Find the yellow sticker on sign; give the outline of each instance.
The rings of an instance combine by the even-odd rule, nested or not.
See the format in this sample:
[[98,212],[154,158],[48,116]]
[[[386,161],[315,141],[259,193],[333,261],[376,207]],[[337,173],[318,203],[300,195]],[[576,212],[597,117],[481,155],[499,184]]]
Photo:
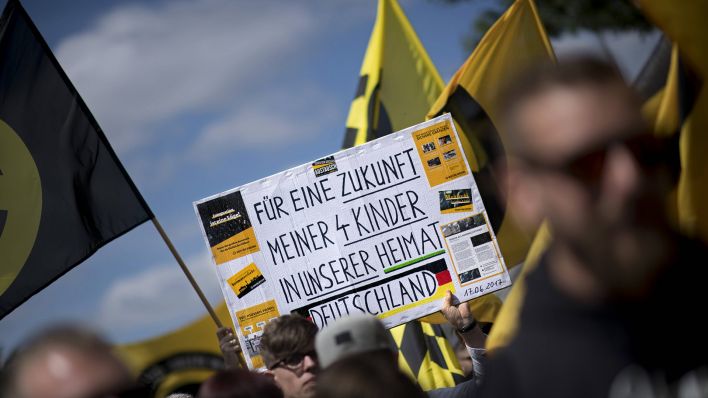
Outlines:
[[449,120],[441,122],[414,132],[412,134],[417,150],[427,176],[430,188],[466,175],[469,173],[461,152],[460,147]]
[[439,191],[440,210],[441,214],[447,214],[459,212],[469,212],[473,211],[472,194],[472,189],[459,189],[453,190]]
[[216,263],[219,264],[250,254],[260,251],[252,226],[248,228],[225,240],[211,247],[212,254],[214,257]]
[[236,191],[199,204],[197,208],[214,260],[217,265],[255,253],[260,250],[256,236],[240,191]]
[[232,276],[227,281],[238,298],[242,298],[257,287],[265,282],[265,278],[254,262],[250,264],[243,269]]
[[275,300],[270,300],[236,312],[236,316],[241,331],[245,340],[245,349],[252,362],[253,368],[260,368],[264,366],[263,360],[260,354],[260,340],[263,333],[263,329],[268,322],[280,316]]

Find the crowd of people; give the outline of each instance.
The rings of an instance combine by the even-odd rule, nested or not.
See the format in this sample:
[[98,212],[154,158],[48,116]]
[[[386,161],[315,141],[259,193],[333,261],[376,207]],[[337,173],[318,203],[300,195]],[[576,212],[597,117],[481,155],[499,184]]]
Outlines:
[[[656,137],[642,116],[639,99],[614,66],[594,58],[577,57],[549,65],[538,65],[513,82],[501,97],[504,111],[499,128],[507,135],[508,158],[497,169],[504,182],[510,213],[531,232],[544,220],[552,232],[552,241],[535,269],[526,277],[526,292],[516,336],[507,347],[485,353],[485,336],[466,305],[447,292],[441,311],[467,348],[473,366],[468,380],[456,386],[425,392],[398,368],[397,350],[390,334],[375,317],[363,314],[341,318],[321,330],[299,315],[284,315],[265,325],[260,348],[267,370],[262,372],[244,370],[238,363],[238,343],[231,329],[221,329],[218,335],[228,368],[202,383],[198,398],[273,397],[299,398],[400,397],[708,397],[708,328],[701,318],[700,293],[706,280],[706,245],[677,232],[670,208],[669,197],[678,176],[676,145]],[[26,342],[9,359],[1,372],[3,397],[87,398],[140,396],[144,387],[131,384],[130,374],[104,341],[79,328],[50,329]]]

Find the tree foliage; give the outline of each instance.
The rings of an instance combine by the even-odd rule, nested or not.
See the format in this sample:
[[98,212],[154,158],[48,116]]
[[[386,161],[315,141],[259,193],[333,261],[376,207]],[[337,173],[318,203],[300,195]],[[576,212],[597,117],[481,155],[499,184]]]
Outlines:
[[[652,26],[643,16],[639,10],[629,0],[536,0],[538,12],[549,36],[556,37],[566,32],[573,33],[583,30],[595,32],[615,32],[631,30],[646,32],[651,30]],[[497,0],[495,4],[490,6],[483,10],[476,20],[472,22],[472,31],[464,40],[465,47],[470,51],[491,26],[513,2],[513,0]],[[433,0],[445,3],[456,3],[476,0]]]

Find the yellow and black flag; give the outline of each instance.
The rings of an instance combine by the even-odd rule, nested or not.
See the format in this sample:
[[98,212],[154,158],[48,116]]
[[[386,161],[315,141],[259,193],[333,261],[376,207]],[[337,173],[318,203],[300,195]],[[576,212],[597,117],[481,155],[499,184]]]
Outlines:
[[102,131],[53,55],[30,18],[17,0],[9,0],[0,20],[0,319],[43,288],[84,260],[105,244],[151,218],[152,213],[115,155]]
[[[681,2],[674,4],[653,0],[644,0],[639,3],[641,11],[660,28],[674,42],[669,69],[663,90],[653,98],[655,107],[654,118],[656,131],[660,134],[673,134],[679,141],[681,171],[676,197],[678,221],[684,232],[708,242],[708,158],[706,154],[708,150],[708,91],[705,84],[708,79],[708,27],[704,20],[708,7],[706,2]],[[651,99],[645,110],[651,108]]]
[[[676,4],[653,0],[643,0],[640,4],[642,11],[662,29],[667,37],[676,41],[673,45],[665,38],[658,43],[633,85],[644,102],[643,110],[645,116],[650,122],[655,134],[675,138],[666,142],[670,145],[677,145],[677,158],[666,158],[668,166],[676,171],[680,170],[680,178],[673,196],[677,220],[683,231],[708,241],[708,213],[700,203],[705,203],[708,198],[708,161],[705,154],[708,149],[708,135],[704,134],[708,123],[705,111],[708,107],[708,98],[703,82],[708,74],[708,28],[701,20],[708,10],[706,2],[692,2]],[[550,239],[548,228],[543,228],[538,234],[529,253],[523,270],[509,294],[487,341],[487,348],[491,350],[507,345],[515,335],[518,328],[520,311],[525,293],[524,275],[533,268]]]
[[[424,121],[427,112],[443,90],[443,82],[409,21],[395,0],[379,0],[377,16],[361,68],[359,82],[347,119],[347,127],[343,147],[348,148]],[[399,349],[399,363],[402,370],[416,379],[424,390],[452,386],[465,378],[459,363],[441,325],[436,323],[443,321],[441,316],[430,316],[423,319],[433,322],[414,321],[391,329],[391,333]],[[491,322],[502,302],[493,294],[471,302],[474,313],[481,322]]]
[[425,115],[442,90],[443,82],[432,62],[407,18],[395,0],[379,0],[376,19],[361,68],[359,81],[346,123],[346,130],[343,148],[349,148],[424,121]]
[[512,267],[524,261],[532,238],[521,231],[505,211],[506,205],[500,194],[498,179],[493,172],[492,166],[504,157],[505,137],[495,129],[499,114],[497,99],[499,90],[518,73],[530,65],[540,62],[553,62],[555,58],[552,48],[532,0],[516,0],[485,34],[469,57],[452,78],[428,113],[428,117],[434,117],[446,112],[451,113],[461,133],[461,140],[492,225],[497,234],[500,248],[507,264]]
[[[449,111],[459,128],[462,144],[480,191],[507,264],[512,267],[524,262],[532,264],[536,261],[528,255],[540,253],[547,235],[543,233],[536,239],[539,250],[529,251],[533,238],[523,232],[505,211],[506,205],[500,192],[498,177],[494,175],[493,166],[505,157],[505,136],[495,128],[499,117],[498,98],[499,90],[524,69],[538,62],[555,62],[555,54],[539,17],[533,0],[516,0],[485,34],[469,57],[452,78],[428,113],[429,118]],[[523,293],[523,278],[518,278],[499,313],[487,341],[487,349],[493,349],[506,343],[516,329],[516,314],[521,305]]]
[[[159,336],[136,342],[117,346],[116,350],[137,377],[139,384],[149,386],[153,398],[163,398],[171,394],[188,394],[192,396],[196,396],[201,383],[210,377],[215,371],[224,370],[224,360],[215,333],[214,320],[207,314],[194,321],[180,328]],[[227,320],[228,326],[232,327],[228,307],[224,301],[219,306],[215,308],[215,312],[222,321]]]

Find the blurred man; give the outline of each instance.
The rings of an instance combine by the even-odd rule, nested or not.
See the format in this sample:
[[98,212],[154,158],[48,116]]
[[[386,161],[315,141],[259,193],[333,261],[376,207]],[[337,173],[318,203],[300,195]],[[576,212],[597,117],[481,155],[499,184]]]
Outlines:
[[274,377],[275,381],[282,390],[285,398],[308,398],[314,396],[317,373],[319,369],[314,343],[317,327],[311,322],[297,315],[284,315],[270,322],[265,326],[260,345],[261,354],[270,374]]
[[242,369],[236,369],[217,372],[201,384],[197,398],[283,398],[283,391],[274,383],[273,379],[263,374]]
[[[531,229],[545,218],[552,229],[553,241],[536,270],[527,277],[527,294],[520,318],[520,330],[513,343],[493,355],[482,383],[481,396],[528,397],[587,397],[632,396],[639,380],[651,387],[656,370],[674,378],[706,362],[705,328],[691,321],[691,303],[699,286],[705,283],[706,266],[696,267],[688,259],[703,249],[674,235],[667,214],[667,199],[676,172],[670,167],[677,148],[655,139],[642,118],[638,99],[613,66],[591,58],[577,58],[534,69],[514,84],[505,97],[504,131],[508,134],[512,155],[506,172],[510,206],[516,217]],[[680,334],[667,327],[667,320],[681,324]],[[658,318],[673,313],[674,319]],[[682,360],[672,358],[679,352]]]
[[396,367],[384,361],[373,360],[366,354],[355,354],[330,366],[321,373],[317,388],[317,398],[388,398],[392,397],[425,398],[425,393],[408,377]]
[[[317,335],[315,344],[321,367],[329,374],[325,379],[329,381],[336,380],[346,370],[355,370],[360,363],[367,363],[376,368],[386,368],[395,373],[399,373],[397,348],[391,335],[377,318],[368,314],[357,314],[337,319],[326,327]],[[472,356],[478,359],[486,338],[475,321],[467,305],[453,305],[454,296],[448,291],[441,311],[450,324],[458,330]],[[476,381],[482,371],[481,365],[478,361],[474,370],[475,378],[450,388],[441,388],[429,391],[428,396],[438,398],[475,397]],[[371,385],[361,386],[354,383],[338,386],[324,386],[318,390],[327,396],[353,396],[373,388]],[[404,383],[389,388],[404,390],[408,388]],[[356,371],[357,375],[365,375],[367,370]],[[379,383],[378,379],[372,378],[371,383]],[[339,369],[330,373],[330,367]]]
[[18,398],[95,398],[125,396],[147,396],[136,390],[129,394],[126,389],[133,384],[131,376],[125,365],[114,355],[110,346],[95,334],[89,331],[73,327],[56,327],[45,331],[28,341],[10,357],[3,372],[4,383],[3,396]]

